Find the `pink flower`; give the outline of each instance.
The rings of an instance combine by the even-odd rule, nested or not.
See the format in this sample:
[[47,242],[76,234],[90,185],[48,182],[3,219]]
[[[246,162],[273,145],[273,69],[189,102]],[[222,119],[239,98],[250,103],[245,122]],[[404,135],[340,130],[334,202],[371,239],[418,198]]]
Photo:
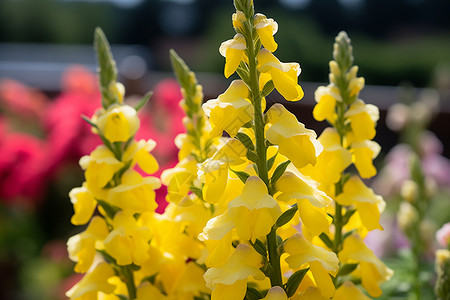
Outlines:
[[3,153],[0,157],[0,198],[7,204],[19,203],[28,206],[34,206],[41,200],[45,186],[46,180],[46,159],[45,146],[44,142],[30,135],[20,134],[16,134],[3,135],[0,147],[0,153]]
[[450,247],[450,222],[449,222],[445,224],[436,232],[436,239],[441,246],[446,247]]
[[28,87],[17,81],[9,79],[2,79],[0,82],[0,100],[4,109],[8,112],[18,116],[22,119],[36,121],[40,121],[43,112],[44,112],[47,105],[48,99],[44,94]]
[[45,127],[47,131],[48,153],[48,164],[51,172],[56,172],[58,167],[65,161],[77,161],[82,156],[91,152],[101,141],[98,136],[92,134],[90,125],[81,118],[82,114],[91,118],[95,111],[101,104],[101,97],[100,93],[96,87],[96,78],[94,74],[80,66],[74,66],[66,71],[63,76],[63,91],[48,108],[45,117]]

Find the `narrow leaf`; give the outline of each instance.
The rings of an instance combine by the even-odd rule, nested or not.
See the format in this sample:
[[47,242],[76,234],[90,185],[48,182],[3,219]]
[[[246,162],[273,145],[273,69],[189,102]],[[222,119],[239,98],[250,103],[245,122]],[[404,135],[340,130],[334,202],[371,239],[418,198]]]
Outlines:
[[351,217],[356,211],[356,209],[352,209],[354,210],[348,210],[343,217],[342,222],[343,225],[346,225]]
[[97,198],[97,201],[98,203],[108,216],[109,218],[113,219],[116,213],[120,211],[120,208],[112,205],[102,200],[98,200]]
[[270,94],[273,90],[275,88],[272,80],[269,80],[264,86],[261,92],[261,97],[265,97]]
[[357,229],[354,229],[350,231],[345,233],[343,236],[343,240],[344,240],[348,237],[352,235],[356,230]]
[[252,128],[253,125],[251,121],[248,122],[241,126],[241,127],[246,128]]
[[267,162],[267,170],[270,171],[273,166],[274,163],[277,155],[278,153],[278,151],[275,155],[270,158]]
[[252,243],[250,240],[250,243],[256,251],[264,257],[267,257],[267,251],[266,247],[263,242],[258,239],[256,239],[255,243]]
[[236,171],[230,168],[231,171],[238,176],[241,181],[245,184],[247,180],[250,176],[248,173],[241,171]]
[[297,205],[295,204],[294,206],[284,212],[277,220],[274,226],[275,226],[275,229],[280,227],[288,223],[294,216],[298,209]]
[[135,110],[138,112],[147,104],[151,97],[152,97],[153,93],[154,92],[150,91],[139,101],[135,107]]
[[286,169],[290,163],[290,160],[288,160],[284,162],[280,164],[279,164],[275,170],[271,179],[271,185],[274,186],[279,178],[285,173]]
[[321,233],[319,236],[320,239],[325,243],[328,248],[333,249],[333,243],[326,233]]
[[253,143],[250,137],[246,134],[242,132],[239,132],[236,134],[236,138],[249,150],[253,151],[255,148]]
[[83,115],[80,117],[88,123],[95,128],[97,128],[98,130],[98,128],[97,124],[93,123],[92,120],[87,117],[88,116]]
[[342,267],[340,268],[338,272],[337,277],[342,276],[348,275],[356,269],[358,265],[358,263],[354,263],[356,264],[346,264]]
[[252,151],[248,150],[250,151],[247,151],[247,153],[246,157],[251,161],[255,163],[257,163],[259,159],[256,153]]
[[297,289],[302,280],[306,274],[308,272],[309,268],[307,268],[298,271],[291,275],[285,285],[285,290],[288,297],[292,297]]
[[249,76],[247,71],[240,67],[239,66],[236,70],[236,72],[239,76],[245,83],[249,83]]
[[203,200],[203,198],[202,189],[192,186],[190,188],[191,192],[195,194],[198,198]]

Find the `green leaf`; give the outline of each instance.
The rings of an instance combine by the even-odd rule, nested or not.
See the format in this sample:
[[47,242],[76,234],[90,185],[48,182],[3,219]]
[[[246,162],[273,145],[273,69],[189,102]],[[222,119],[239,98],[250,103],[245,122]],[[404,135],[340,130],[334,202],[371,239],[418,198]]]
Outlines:
[[356,229],[354,229],[350,231],[345,233],[343,236],[343,240],[344,240],[348,237],[351,236],[355,231],[356,233]]
[[92,126],[93,126],[93,127],[98,129],[98,128],[97,124],[93,123],[92,120],[87,117],[88,116],[82,115],[81,118],[87,122]]
[[346,264],[340,268],[337,274],[337,277],[342,276],[348,275],[356,269],[358,265],[358,263],[354,263],[356,264]]
[[136,104],[135,109],[138,112],[147,104],[151,97],[152,97],[153,93],[154,92],[150,91]]
[[97,56],[97,60],[99,68],[98,70],[100,87],[102,95],[102,106],[106,108],[115,101],[111,95],[109,91],[109,87],[111,83],[117,81],[117,70],[116,63],[113,58],[111,50],[110,45],[104,33],[101,28],[97,27],[94,34],[94,48],[96,52]]
[[245,296],[245,300],[255,300],[262,299],[263,297],[260,292],[256,289],[251,287],[247,287],[247,291]]
[[333,243],[326,233],[321,233],[319,236],[320,239],[326,244],[328,248],[333,249],[334,246]]
[[230,168],[231,171],[238,176],[241,181],[245,184],[247,180],[250,176],[248,173],[241,171],[236,171]]
[[287,210],[279,217],[274,225],[276,229],[288,223],[294,216],[298,209],[297,205],[295,204],[294,206]]
[[259,159],[259,158],[255,152],[249,150],[248,152],[247,150],[247,154],[246,157],[251,161],[255,163],[257,163]]
[[252,122],[250,121],[248,122],[241,126],[241,127],[246,128],[252,128],[253,126]]
[[272,80],[269,80],[264,86],[261,92],[261,97],[265,97],[270,94],[273,90],[275,88]]
[[114,206],[110,204],[105,201],[97,199],[97,201],[98,205],[102,207],[106,214],[112,219],[113,219],[116,213],[120,211],[120,208],[116,206]]
[[253,151],[255,148],[253,143],[250,137],[246,134],[242,132],[238,132],[236,135],[236,137],[248,150]]
[[195,194],[198,198],[203,200],[203,196],[202,189],[192,186],[190,188],[191,192]]
[[267,257],[267,251],[266,247],[263,242],[258,239],[256,239],[255,243],[252,243],[250,240],[250,243],[256,251],[264,257]]
[[356,209],[351,209],[353,210],[348,210],[345,214],[342,219],[342,226],[346,225],[351,217],[356,211]]
[[114,257],[113,257],[104,250],[97,250],[97,252],[101,254],[107,262],[111,263],[112,264],[117,265],[117,263]]
[[273,174],[270,180],[272,186],[275,187],[275,185],[279,178],[285,173],[286,169],[290,163],[290,160],[288,160],[278,165]]
[[288,298],[293,296],[302,280],[307,272],[308,272],[309,268],[305,268],[296,272],[290,276],[284,288],[288,297]]
[[277,155],[278,153],[278,152],[268,160],[267,161],[267,170],[270,171],[273,166],[274,163]]
[[236,70],[236,72],[243,81],[248,84],[250,80],[249,81],[249,76],[248,71],[247,71],[241,67],[238,67]]

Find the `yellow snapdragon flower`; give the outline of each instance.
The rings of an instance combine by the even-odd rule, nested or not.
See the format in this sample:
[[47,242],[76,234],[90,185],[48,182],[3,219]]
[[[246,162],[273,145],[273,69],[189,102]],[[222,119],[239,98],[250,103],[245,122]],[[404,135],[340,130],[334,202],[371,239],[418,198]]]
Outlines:
[[325,191],[328,187],[328,186],[333,185],[340,180],[342,173],[352,162],[352,157],[350,151],[342,146],[339,135],[335,129],[331,127],[325,129],[319,137],[318,140],[324,148],[324,149],[317,158],[317,162],[314,166],[310,165],[305,166],[302,170],[303,173],[311,177],[315,180],[320,183]]
[[301,73],[301,69],[299,63],[281,63],[268,49],[261,49],[257,55],[258,65],[258,70],[262,73],[268,73],[273,81],[275,87],[286,100],[291,101],[297,101],[304,97],[304,93],[300,85],[298,85],[298,77]]
[[376,229],[383,230],[383,227],[379,224],[380,214],[384,209],[386,204],[381,196],[375,194],[372,189],[367,187],[358,176],[352,176],[345,184],[343,188],[343,193],[337,196],[336,200],[339,204],[347,206],[354,205],[361,218],[361,220],[365,227],[370,231]]
[[361,99],[357,99],[350,107],[344,116],[350,120],[350,124],[353,132],[355,136],[356,140],[369,140],[374,138],[376,133],[375,127],[377,122],[379,118],[379,111],[377,107],[373,105],[369,104],[365,104]]
[[221,136],[224,130],[232,137],[235,137],[242,125],[252,120],[254,110],[252,105],[248,99],[249,95],[249,90],[245,83],[241,80],[234,80],[230,85],[228,89],[216,99],[209,100],[203,105],[203,109],[206,115],[210,117],[210,121],[212,129],[209,133],[211,137]]
[[382,292],[379,286],[382,282],[389,280],[393,274],[393,271],[386,266],[381,260],[376,257],[372,250],[371,250],[365,245],[363,240],[358,235],[352,235],[344,241],[343,249],[339,254],[339,258],[342,263],[352,263],[359,262],[359,274],[361,278],[363,286],[370,296],[375,297],[379,297],[382,293]]
[[74,214],[71,219],[71,223],[75,225],[83,225],[87,223],[91,218],[97,205],[96,201],[93,194],[86,188],[86,184],[82,184],[84,185],[81,187],[74,188],[69,192],[69,196],[74,209]]
[[124,211],[129,211],[135,213],[141,213],[147,211],[153,211],[156,209],[157,205],[155,201],[155,194],[154,190],[160,188],[161,184],[159,178],[148,176],[149,177],[144,177],[134,170],[128,170],[122,175],[121,184],[111,189],[109,193],[109,203],[120,208]]
[[226,58],[226,61],[224,70],[224,74],[226,78],[230,77],[234,73],[238,67],[240,63],[245,57],[245,51],[246,47],[245,38],[241,33],[237,33],[233,38],[222,43],[219,49],[220,54]]
[[321,291],[322,295],[326,297],[332,297],[335,291],[335,287],[329,275],[335,276],[339,268],[339,260],[335,253],[310,243],[302,234],[298,233],[286,240],[283,246],[284,252],[290,255],[285,260],[292,269],[304,268],[308,266],[317,286]]
[[85,300],[96,299],[100,291],[106,294],[110,294],[115,290],[115,286],[109,283],[107,280],[115,275],[113,268],[108,264],[108,263],[104,262],[97,265],[92,271],[87,273],[83,278],[68,291],[66,292],[66,296],[73,300]]
[[316,134],[314,131],[306,129],[302,123],[298,122],[296,117],[280,104],[275,104],[266,112],[266,117],[269,124],[266,130],[266,136],[268,141],[279,146],[279,152],[288,158],[298,169],[310,164],[314,165],[317,161],[317,157],[323,149],[322,145],[316,140]]
[[109,106],[106,111],[102,109],[98,114],[97,125],[100,132],[105,138],[111,142],[125,142],[135,135],[140,126],[140,122],[135,109],[128,105],[122,105],[117,104]]
[[87,272],[93,263],[97,248],[96,246],[97,242],[102,242],[106,237],[109,233],[106,223],[103,218],[97,216],[93,217],[85,231],[69,238],[67,242],[69,257],[72,261],[76,262],[75,271],[79,273],[83,273]]
[[107,196],[107,191],[103,189],[112,179],[115,173],[119,171],[124,165],[124,163],[118,160],[110,150],[105,145],[100,145],[89,155],[83,156],[80,160],[80,165],[85,172],[86,184],[86,188],[98,199],[105,199]]
[[146,227],[137,227],[136,220],[132,213],[127,211],[120,211],[115,216],[113,220],[113,229],[109,234],[104,241],[105,250],[113,257],[115,258],[118,265],[125,266],[133,263],[139,265],[146,261],[148,258],[148,251],[149,247],[148,243],[151,237],[151,231]]
[[268,51],[273,52],[277,49],[278,45],[275,41],[273,36],[278,30],[278,26],[277,22],[272,19],[268,19],[265,15],[258,13],[254,16],[254,25],[258,35],[262,44]]
[[130,144],[124,152],[122,160],[126,162],[131,160],[130,168],[132,168],[137,164],[145,173],[149,174],[153,174],[159,169],[159,165],[154,156],[150,153],[156,146],[156,142],[150,139],[146,140],[140,139],[142,140],[130,142]]
[[205,184],[203,188],[203,196],[204,200],[210,203],[216,203],[221,202],[224,197],[228,196],[223,194],[225,189],[226,189],[229,177],[228,174],[229,173],[228,168],[231,166],[237,166],[246,163],[245,157],[247,150],[238,139],[228,139],[226,143],[221,147],[217,151],[213,156],[214,157],[208,159],[200,166],[199,175]]
[[261,280],[265,278],[265,276],[259,268],[262,262],[262,257],[251,246],[244,244],[239,244],[234,251],[226,263],[222,266],[209,268],[206,272],[204,276],[207,285],[212,291],[211,299],[216,300],[220,299],[229,300],[243,299],[246,292],[248,277],[253,276],[256,280]]

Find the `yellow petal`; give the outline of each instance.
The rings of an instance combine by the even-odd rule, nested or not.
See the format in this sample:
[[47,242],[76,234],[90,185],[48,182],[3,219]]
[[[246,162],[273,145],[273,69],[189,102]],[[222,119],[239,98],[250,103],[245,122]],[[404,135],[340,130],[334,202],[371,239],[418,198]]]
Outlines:
[[283,288],[279,286],[275,286],[271,288],[270,288],[267,294],[263,299],[264,300],[288,300],[287,296]]
[[301,219],[303,223],[308,230],[312,235],[316,236],[324,232],[328,232],[329,230],[330,221],[325,209],[318,208],[313,206],[308,200],[305,199],[297,201],[298,205],[298,211]]
[[370,298],[368,297],[350,281],[346,281],[337,289],[334,297],[333,300],[345,300],[349,299],[356,300],[370,300]]
[[68,291],[66,292],[66,296],[72,300],[81,299],[92,299],[87,296],[94,296],[93,299],[97,299],[97,292],[101,291],[106,294],[110,294],[114,291],[115,287],[107,282],[109,278],[115,275],[114,271],[111,266],[107,263],[99,263],[92,272],[88,273],[75,285]]
[[335,287],[333,282],[326,269],[324,269],[322,265],[317,261],[314,261],[310,263],[310,269],[315,281],[317,286],[320,290],[322,295],[327,298],[329,298],[333,296],[335,292]]
[[84,186],[80,188],[75,188],[70,191],[69,196],[73,204],[74,210],[74,214],[71,219],[72,224],[77,225],[82,225],[87,223],[90,219],[94,211],[97,204],[96,200],[93,196]]
[[224,70],[224,74],[226,78],[230,77],[236,70],[241,62],[244,55],[244,50],[239,49],[227,48],[226,51],[226,61]]
[[322,121],[326,119],[332,121],[334,121],[336,113],[335,110],[336,103],[336,99],[331,96],[331,95],[326,94],[321,97],[319,101],[315,106],[313,110],[313,114],[314,118],[318,121]]
[[233,285],[218,284],[212,292],[211,296],[211,300],[229,300],[244,299],[246,293],[247,285],[247,280],[239,280],[232,284]]
[[321,266],[331,274],[335,275],[338,269],[339,265],[339,261],[335,253],[315,245],[306,240],[304,236],[298,233],[297,233],[286,241],[284,244],[284,251],[290,255],[285,259],[286,261],[292,269],[296,269],[306,263],[316,261],[320,262]]

